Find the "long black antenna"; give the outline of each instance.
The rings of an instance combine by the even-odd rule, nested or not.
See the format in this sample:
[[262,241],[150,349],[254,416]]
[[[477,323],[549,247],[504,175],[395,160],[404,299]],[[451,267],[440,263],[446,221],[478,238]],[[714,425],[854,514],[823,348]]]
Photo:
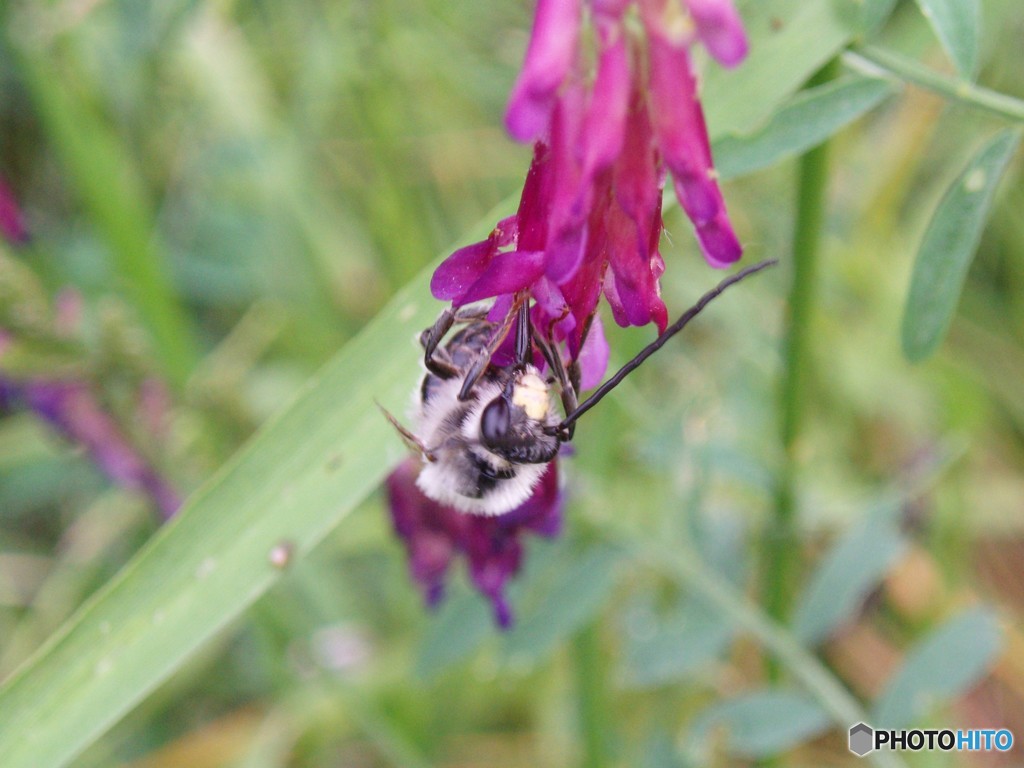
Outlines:
[[558,425],[557,430],[562,432],[576,422],[582,415],[593,407],[646,360],[657,351],[670,339],[679,332],[711,302],[731,286],[760,271],[778,263],[777,259],[769,259],[750,266],[722,280],[717,286],[706,293],[684,314],[615,374],[605,382]]

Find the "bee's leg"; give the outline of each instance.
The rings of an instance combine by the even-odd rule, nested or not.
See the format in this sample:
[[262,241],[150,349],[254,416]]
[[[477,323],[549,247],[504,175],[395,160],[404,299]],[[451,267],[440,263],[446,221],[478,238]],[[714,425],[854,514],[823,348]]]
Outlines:
[[419,337],[419,342],[424,350],[424,364],[429,372],[443,379],[451,379],[459,372],[450,362],[438,359],[435,355],[441,341],[453,325],[455,316],[452,310],[446,308],[431,327],[423,331]]
[[[557,349],[547,340],[534,331],[533,340],[540,350],[559,385],[561,399],[564,412],[568,415],[577,409],[577,394],[579,387],[579,369],[576,360],[572,362],[567,370]],[[570,424],[567,428],[556,434],[562,442],[569,442],[573,437],[574,425]]]
[[531,344],[532,328],[530,320],[530,310],[528,302],[523,301],[517,314],[515,345],[515,367],[521,369],[531,362]]
[[494,354],[504,341],[511,329],[513,322],[518,319],[522,308],[527,301],[527,296],[524,292],[516,296],[508,313],[502,322],[496,329],[487,346],[467,372],[458,397],[462,401],[469,399],[473,388],[487,369]]
[[465,308],[455,311],[449,308],[443,311],[433,326],[425,330],[420,334],[419,341],[424,350],[424,364],[428,371],[442,379],[450,379],[456,377],[460,371],[447,358],[447,354],[440,345],[441,341],[455,323],[463,323],[481,319],[487,314],[476,308]]

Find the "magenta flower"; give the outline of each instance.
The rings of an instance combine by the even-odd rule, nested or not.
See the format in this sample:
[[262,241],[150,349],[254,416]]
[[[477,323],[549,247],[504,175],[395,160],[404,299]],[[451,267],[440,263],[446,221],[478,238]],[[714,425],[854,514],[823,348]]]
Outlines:
[[[522,71],[514,87],[505,119],[513,138],[536,143],[517,214],[500,222],[487,240],[456,251],[434,272],[432,294],[457,306],[496,296],[495,317],[506,307],[513,293],[528,290],[534,299],[533,322],[551,338],[564,344],[568,360],[581,360],[585,384],[599,382],[608,356],[594,312],[602,293],[607,297],[616,321],[622,326],[654,323],[663,331],[668,320],[658,281],[665,268],[660,252],[662,188],[670,171],[677,197],[694,226],[699,245],[711,266],[724,267],[738,260],[742,251],[729,220],[713,167],[709,142],[690,59],[690,47],[699,40],[722,65],[734,66],[744,58],[748,46],[741,21],[730,0],[586,0],[538,0],[536,18]],[[596,52],[589,62],[580,45],[580,27],[585,16],[592,23]],[[627,29],[625,14],[637,5],[644,33],[641,37]]]
[[465,557],[470,577],[477,590],[491,601],[497,624],[504,629],[512,624],[512,613],[505,595],[506,583],[520,571],[523,554],[522,536],[533,534],[548,537],[556,536],[561,529],[562,494],[559,488],[556,462],[550,464],[529,499],[511,512],[498,516],[480,516],[468,514],[439,504],[425,496],[415,484],[419,469],[411,458],[403,463],[387,479],[387,491],[394,527],[407,549],[411,574],[420,587],[428,606],[435,607],[443,599],[446,577],[451,564],[458,555]]

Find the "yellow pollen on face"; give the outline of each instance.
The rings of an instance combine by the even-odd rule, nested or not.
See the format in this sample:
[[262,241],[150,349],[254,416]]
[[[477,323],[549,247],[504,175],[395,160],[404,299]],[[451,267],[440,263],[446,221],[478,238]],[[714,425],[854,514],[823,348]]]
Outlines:
[[512,400],[513,404],[523,408],[529,418],[536,420],[541,420],[546,417],[549,405],[548,389],[543,380],[535,374],[530,373],[523,376],[513,391]]

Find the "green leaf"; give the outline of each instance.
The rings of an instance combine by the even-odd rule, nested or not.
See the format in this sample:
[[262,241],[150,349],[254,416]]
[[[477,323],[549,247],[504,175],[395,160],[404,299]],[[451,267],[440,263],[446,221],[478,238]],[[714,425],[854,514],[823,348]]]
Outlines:
[[735,629],[718,615],[709,613],[705,616],[687,616],[677,617],[658,629],[651,636],[630,637],[627,645],[624,678],[624,685],[633,688],[644,688],[669,684],[688,678],[705,670],[723,654],[735,634]]
[[800,599],[795,612],[794,621],[794,633],[809,645],[820,643],[846,619],[854,613],[867,595],[906,550],[907,542],[892,522],[871,519],[862,526],[850,531],[837,543],[823,560]]
[[924,715],[942,700],[956,697],[965,692],[985,675],[1001,651],[1002,641],[997,618],[990,609],[979,607],[967,611],[951,619],[934,631],[909,653],[901,668],[892,677],[874,707],[873,725],[881,728],[898,729],[908,726]]
[[791,748],[827,730],[831,724],[831,718],[818,704],[803,694],[780,689],[762,689],[711,706],[698,716],[690,734],[698,743],[708,738],[713,731],[724,728],[728,750],[736,756],[757,759],[771,756]]
[[980,9],[978,0],[916,0],[921,12],[928,20],[940,42],[961,75],[968,79],[972,79],[977,69],[980,31]]
[[878,105],[887,96],[895,90],[895,85],[884,80],[857,77],[833,82],[801,92],[774,114],[763,128],[749,135],[726,136],[716,141],[714,147],[715,167],[722,178],[731,178],[767,168],[782,160],[803,154]]
[[425,679],[432,678],[449,666],[463,660],[477,649],[483,641],[494,632],[494,624],[491,611],[480,595],[465,593],[449,597],[441,607],[421,643],[415,669],[416,676]]
[[880,79],[857,77],[833,82],[801,92],[772,116],[765,126],[750,135],[727,136],[715,142],[713,146],[716,168],[721,178],[733,178],[768,167],[784,159],[798,155],[816,146],[877,105],[895,90],[894,84]]
[[539,580],[530,591],[542,591],[541,597],[533,607],[526,606],[519,610],[515,624],[505,639],[504,650],[510,661],[516,664],[531,664],[541,660],[597,613],[606,601],[614,584],[614,570],[621,553],[611,547],[602,545],[590,549],[548,570],[552,572],[553,578]]
[[377,486],[405,449],[374,404],[375,399],[399,413],[419,373],[414,335],[434,319],[439,308],[428,292],[428,268],[401,293],[309,383],[303,392],[185,504],[176,520],[161,530],[125,568],[93,598],[0,690],[0,766],[42,768],[67,764],[281,577],[268,558],[273,547],[288,542],[297,558],[314,546]]
[[946,193],[933,214],[923,238],[914,266],[902,324],[902,345],[905,356],[911,361],[920,361],[934,352],[950,326],[969,266],[976,249],[999,181],[1007,167],[1020,140],[1019,131],[1009,130],[997,135],[977,152]]
[[861,19],[862,29],[866,34],[870,34],[878,30],[890,16],[896,5],[896,0],[865,0],[862,10]]

